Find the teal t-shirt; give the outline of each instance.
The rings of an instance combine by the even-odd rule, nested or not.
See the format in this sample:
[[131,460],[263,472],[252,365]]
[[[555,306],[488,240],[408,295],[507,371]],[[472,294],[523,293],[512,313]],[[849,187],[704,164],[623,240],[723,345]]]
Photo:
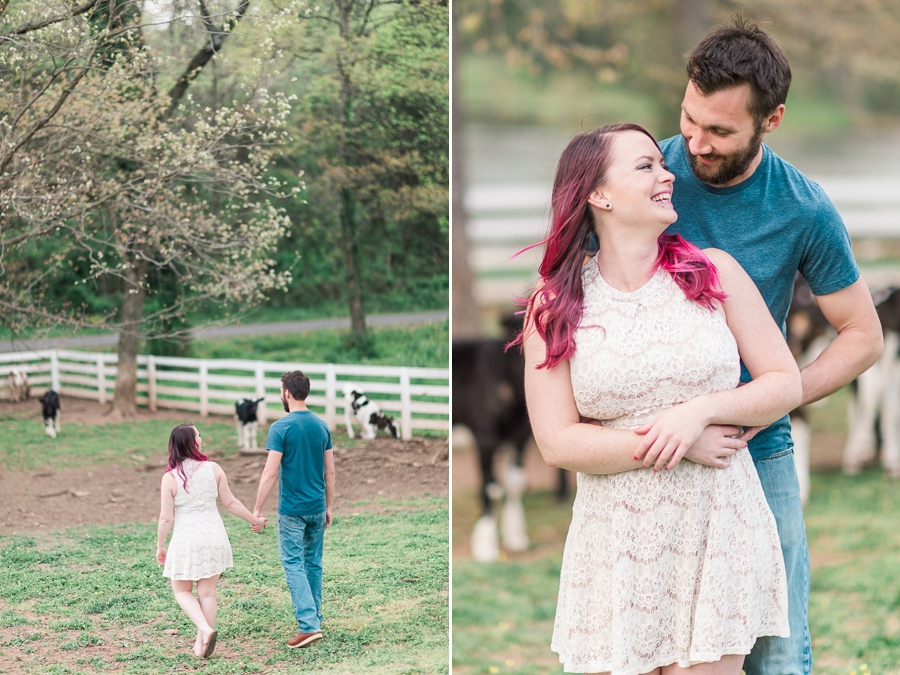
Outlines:
[[292,412],[272,424],[269,429],[266,446],[267,450],[283,453],[279,474],[279,495],[278,512],[285,515],[306,516],[325,512],[326,507],[324,451],[332,449],[332,441],[329,429],[324,421],[309,410]]
[[[784,333],[796,272],[800,272],[815,295],[824,295],[843,289],[858,280],[860,273],[852,253],[849,235],[837,210],[822,188],[763,144],[763,159],[751,177],[735,186],[714,187],[696,178],[690,167],[687,151],[681,136],[675,136],[660,143],[668,169],[676,175],[672,202],[679,218],[667,231],[678,234],[701,248],[719,248],[733,256],[754,280],[776,323]],[[792,448],[789,417],[785,416],[752,439],[749,445],[753,459],[758,460]],[[742,364],[742,382],[751,379]]]

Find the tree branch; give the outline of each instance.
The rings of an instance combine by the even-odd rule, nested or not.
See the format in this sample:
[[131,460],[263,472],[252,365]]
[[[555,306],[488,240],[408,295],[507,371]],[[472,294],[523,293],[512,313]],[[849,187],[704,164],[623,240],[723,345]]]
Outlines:
[[[220,48],[236,25],[244,16],[250,4],[250,0],[242,0],[235,13],[235,14],[227,19],[221,31],[216,33],[210,32],[210,39],[208,44],[203,46],[194,56],[183,73],[169,92],[171,102],[162,119],[168,119],[186,92],[191,83]],[[204,15],[204,22],[207,22],[208,17]]]
[[[41,21],[26,23],[1,36],[0,41],[6,40],[12,35],[20,35],[40,29],[53,24],[61,22],[89,11],[98,5],[103,0],[89,0],[84,4],[75,8],[70,13],[59,15],[55,17]],[[9,0],[0,0],[2,7],[0,7],[0,16],[5,10]]]
[[38,119],[26,133],[11,147],[0,156],[0,176],[2,176],[15,155],[30,139],[54,117],[88,71],[90,62],[89,59],[88,63],[80,67],[80,71],[67,84],[54,105],[42,118]]

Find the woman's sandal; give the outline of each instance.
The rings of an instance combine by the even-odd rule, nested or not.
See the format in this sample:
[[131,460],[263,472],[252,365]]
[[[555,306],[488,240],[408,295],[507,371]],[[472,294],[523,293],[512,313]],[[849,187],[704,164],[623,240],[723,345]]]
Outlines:
[[202,658],[209,658],[213,653],[215,648],[217,637],[217,631],[213,631],[210,636],[207,642],[203,651]]

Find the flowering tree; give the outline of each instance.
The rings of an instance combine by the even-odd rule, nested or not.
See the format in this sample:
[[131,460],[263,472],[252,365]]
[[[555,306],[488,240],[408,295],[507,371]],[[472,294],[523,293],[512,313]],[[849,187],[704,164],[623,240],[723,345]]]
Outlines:
[[[0,308],[8,329],[53,325],[84,326],[84,308],[55,302],[54,280],[60,276],[120,298],[117,308],[91,320],[117,329],[119,363],[113,414],[127,416],[136,410],[136,360],[140,338],[160,333],[173,317],[180,317],[197,304],[228,301],[251,304],[267,291],[284,285],[287,274],[275,274],[271,254],[287,228],[287,218],[270,200],[285,195],[281,184],[266,174],[275,148],[285,140],[284,123],[290,111],[289,97],[268,92],[262,70],[243,84],[242,96],[227,107],[203,108],[193,102],[187,88],[247,12],[249,0],[230,8],[198,1],[194,15],[202,18],[203,43],[188,64],[173,64],[147,46],[144,33],[159,17],[145,17],[137,0],[97,0],[78,5],[66,0],[48,0],[41,3],[0,3]],[[176,293],[147,313],[144,300],[156,292],[153,283],[160,273],[175,281]],[[175,82],[167,92],[158,86],[166,77]]]

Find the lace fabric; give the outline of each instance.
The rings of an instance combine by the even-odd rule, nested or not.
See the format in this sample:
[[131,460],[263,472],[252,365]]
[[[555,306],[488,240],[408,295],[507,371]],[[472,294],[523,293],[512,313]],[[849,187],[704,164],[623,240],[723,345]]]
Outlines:
[[[715,661],[725,654],[748,654],[758,636],[788,636],[786,579],[777,531],[749,453],[739,452],[728,469],[718,470],[683,460],[673,471],[638,470],[612,475],[578,474],[578,489],[563,559],[558,606],[551,648],[559,654],[566,672],[610,672],[614,675],[636,675],[673,663],[683,666]],[[739,358],[735,341],[722,316],[688,300],[667,272],[659,271],[641,290],[623,293],[606,284],[593,262],[582,271],[585,287],[584,316],[575,336],[577,348],[569,364],[578,411],[613,428],[636,428],[665,409],[701,394],[735,388],[739,380]]]
[[233,566],[232,550],[223,522],[216,506],[218,488],[212,467],[208,462],[185,460],[182,467],[187,477],[187,491],[180,476],[176,475],[178,491],[175,497],[175,517],[172,536],[168,548],[163,573],[165,577],[177,580],[196,580],[214,576]]

